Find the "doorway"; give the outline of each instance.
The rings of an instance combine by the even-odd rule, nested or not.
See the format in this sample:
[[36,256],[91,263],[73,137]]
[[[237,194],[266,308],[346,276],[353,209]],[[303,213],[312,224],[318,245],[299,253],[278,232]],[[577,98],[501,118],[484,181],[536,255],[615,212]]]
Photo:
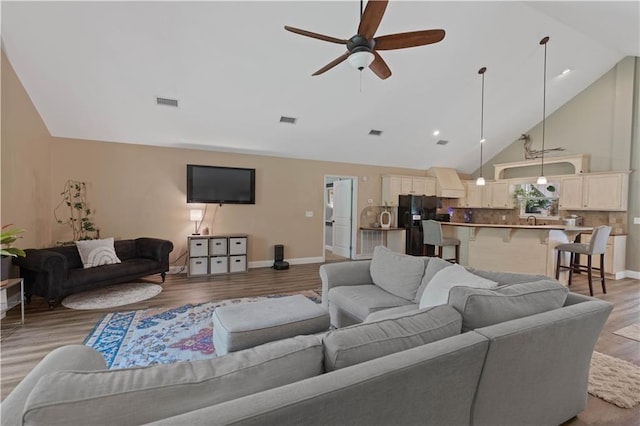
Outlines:
[[325,175],[323,184],[324,198],[323,247],[325,261],[337,261],[356,258],[357,224],[356,214],[357,210],[357,186],[358,178],[353,176]]

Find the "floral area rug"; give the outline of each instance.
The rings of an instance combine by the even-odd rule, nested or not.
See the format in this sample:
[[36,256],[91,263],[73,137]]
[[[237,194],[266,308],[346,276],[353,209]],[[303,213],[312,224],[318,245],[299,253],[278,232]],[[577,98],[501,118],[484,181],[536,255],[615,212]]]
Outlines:
[[320,304],[321,299],[317,292],[309,290],[295,293],[273,295],[261,297],[231,299],[218,302],[211,302],[195,305],[189,304],[174,308],[157,308],[133,311],[109,313],[103,316],[83,343],[95,349],[103,355],[109,369],[123,368],[197,360],[212,358],[216,356],[215,348],[213,344],[213,331],[212,314],[217,307],[233,304],[249,303],[270,298],[284,297],[294,294],[301,294]]

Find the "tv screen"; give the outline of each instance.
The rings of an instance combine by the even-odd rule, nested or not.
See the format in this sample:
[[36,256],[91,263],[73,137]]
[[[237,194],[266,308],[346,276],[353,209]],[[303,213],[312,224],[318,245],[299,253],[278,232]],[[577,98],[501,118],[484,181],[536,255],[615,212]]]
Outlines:
[[255,204],[255,169],[210,166],[194,165],[187,165],[187,203],[194,203],[239,204]]

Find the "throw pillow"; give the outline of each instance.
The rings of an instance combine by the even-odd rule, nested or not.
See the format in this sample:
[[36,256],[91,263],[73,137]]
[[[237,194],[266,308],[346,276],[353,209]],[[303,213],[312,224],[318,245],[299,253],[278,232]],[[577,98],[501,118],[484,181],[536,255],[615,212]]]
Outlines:
[[409,300],[413,300],[415,296],[425,270],[425,262],[422,258],[394,252],[383,246],[376,246],[370,266],[370,273],[373,283],[388,292],[396,296]]
[[533,282],[502,286],[495,289],[487,289],[463,287],[453,287],[449,294],[449,304],[455,308],[463,315],[463,331],[473,330],[479,328],[560,308],[564,305],[568,292],[568,288],[559,282],[547,279]]
[[449,295],[449,291],[456,286],[462,286],[480,288],[493,288],[497,286],[497,282],[480,277],[469,272],[463,267],[457,264],[453,264],[437,272],[427,285],[420,300],[419,307],[421,309],[432,306],[446,304],[448,303]]
[[93,240],[88,240],[76,241],[75,243],[85,269],[103,265],[121,263],[121,260],[117,257],[114,246],[114,238],[105,238],[107,239]]
[[462,318],[458,311],[447,305],[443,305],[424,310],[417,310],[402,316],[373,322],[363,323],[335,330],[328,333],[323,337],[325,371],[332,371],[391,354],[409,349],[459,334],[461,329]]
[[423,293],[430,280],[433,278],[436,273],[445,268],[452,265],[451,263],[447,261],[437,257],[428,257],[425,272],[420,285],[416,293],[414,300],[415,303],[419,303]]

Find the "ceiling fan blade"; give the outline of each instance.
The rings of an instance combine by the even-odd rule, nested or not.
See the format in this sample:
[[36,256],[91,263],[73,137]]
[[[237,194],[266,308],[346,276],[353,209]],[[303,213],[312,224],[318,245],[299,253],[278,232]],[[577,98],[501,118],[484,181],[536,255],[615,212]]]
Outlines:
[[358,30],[358,35],[360,35],[368,40],[372,39],[379,26],[387,6],[388,0],[369,0],[362,15]]
[[316,33],[296,28],[295,27],[285,26],[284,28],[288,31],[301,35],[321,40],[338,44],[342,44],[346,45],[348,40],[340,39],[336,38]]
[[400,49],[425,45],[440,42],[445,36],[445,31],[441,29],[435,29],[433,30],[429,30],[401,33],[387,35],[375,38],[375,50],[389,50]]
[[325,72],[334,67],[342,62],[347,59],[347,58],[350,54],[351,53],[347,51],[342,55],[312,74],[314,76],[319,75]]
[[374,61],[368,66],[378,77],[382,79],[386,79],[392,75],[392,73],[386,63],[378,53],[374,51],[373,53],[375,57]]

